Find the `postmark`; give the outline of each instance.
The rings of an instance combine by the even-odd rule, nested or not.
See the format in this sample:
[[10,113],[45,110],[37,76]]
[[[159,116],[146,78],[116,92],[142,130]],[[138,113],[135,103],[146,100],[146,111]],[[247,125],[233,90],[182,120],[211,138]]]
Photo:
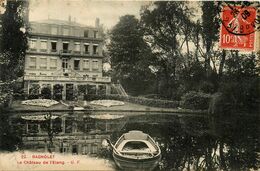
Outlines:
[[228,5],[230,4],[223,6],[221,18],[222,24],[221,23],[220,38],[220,48],[225,49],[232,49],[236,50],[253,51],[255,48],[255,41],[256,21],[256,17],[257,11],[255,7],[251,6],[246,6],[240,5],[242,6]]

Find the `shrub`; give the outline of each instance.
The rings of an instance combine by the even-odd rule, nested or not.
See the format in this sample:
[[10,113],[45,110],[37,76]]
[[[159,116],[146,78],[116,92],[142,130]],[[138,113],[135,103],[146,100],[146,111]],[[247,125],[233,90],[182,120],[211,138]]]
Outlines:
[[29,94],[28,98],[31,99],[38,99],[39,97],[39,92],[40,86],[37,84],[32,84],[29,90]]
[[191,91],[182,96],[181,106],[184,108],[189,109],[207,109],[209,108],[209,104],[211,97],[211,95],[205,93],[199,92]]
[[48,87],[43,87],[41,91],[41,97],[44,99],[51,99],[51,89]]
[[202,82],[199,87],[199,91],[201,91],[205,93],[214,93],[215,92],[215,88],[213,84],[209,82]]
[[53,99],[56,100],[61,100],[62,98],[63,85],[57,84],[55,84],[53,88]]

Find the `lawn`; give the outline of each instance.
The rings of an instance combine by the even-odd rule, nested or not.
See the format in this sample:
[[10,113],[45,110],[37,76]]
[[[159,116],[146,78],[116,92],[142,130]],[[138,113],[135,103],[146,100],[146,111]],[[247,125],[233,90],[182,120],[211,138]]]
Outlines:
[[[164,108],[152,107],[136,104],[131,103],[127,102],[123,102],[126,104],[119,106],[114,106],[108,107],[97,105],[90,104],[89,100],[87,103],[87,105],[91,107],[91,109],[96,110],[118,111],[156,111],[160,112],[161,111],[165,112],[184,113],[200,113],[204,111],[194,111],[183,109]],[[44,107],[25,105],[21,104],[21,101],[19,100],[13,102],[12,107],[11,109],[14,110],[29,110],[27,111],[34,110],[32,111],[39,110],[39,111],[46,110],[65,110],[69,109],[69,104],[76,104],[76,106],[81,107],[83,107],[84,102],[83,101],[73,102],[69,101],[65,101],[61,103],[54,105],[50,107]]]

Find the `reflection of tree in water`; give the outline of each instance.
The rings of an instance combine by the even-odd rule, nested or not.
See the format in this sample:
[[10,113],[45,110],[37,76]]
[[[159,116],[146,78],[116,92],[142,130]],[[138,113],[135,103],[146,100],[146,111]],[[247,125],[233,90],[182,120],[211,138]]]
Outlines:
[[9,125],[10,120],[8,119],[10,119],[8,114],[5,114],[0,112],[0,151],[13,151],[19,149],[22,145],[22,140],[21,136],[23,131],[23,128],[16,127],[18,128],[14,130],[14,128],[12,131],[10,124]]
[[[132,116],[127,119],[127,124],[122,128],[120,125],[125,125],[125,120],[115,121],[109,121],[111,127],[104,132],[112,135],[110,136],[113,143],[124,133],[130,130],[140,130],[152,136],[159,144],[162,151],[162,160],[158,169],[165,170],[240,170],[259,169],[259,163],[259,121],[257,117],[231,117],[225,116],[225,118],[219,117],[182,117],[166,115],[145,115],[143,116]],[[34,130],[34,122],[21,119],[20,117],[13,120],[13,129],[8,124],[8,116],[1,115],[0,131],[1,135],[0,145],[2,150],[14,150],[21,145],[21,136],[26,133],[26,128],[25,123],[31,124],[30,129],[28,124],[28,131],[29,135],[35,135]],[[94,132],[90,135],[101,134],[99,128],[104,127],[101,121],[93,120],[87,117],[80,117],[72,122],[76,122],[78,131],[83,133],[83,135],[87,135],[91,132]],[[40,124],[41,131],[46,133],[51,147],[52,138],[61,131],[61,118],[51,119],[50,114],[44,122]],[[105,157],[112,157],[109,153],[101,151],[99,155]],[[113,124],[119,124],[117,127]]]
[[229,118],[225,119],[221,118],[214,118],[213,121],[208,118],[185,118],[175,118],[159,124],[154,123],[160,121],[155,118],[155,122],[139,123],[130,123],[125,127],[124,132],[133,129],[141,130],[151,135],[160,145],[162,152],[162,161],[160,167],[163,170],[247,170],[251,168],[255,169],[259,168],[259,163],[257,153],[259,149],[257,122],[259,122],[253,118]]
[[216,118],[216,132],[219,137],[220,141],[219,146],[220,146],[219,150],[221,161],[221,165],[223,169],[240,170],[248,170],[248,168],[259,169],[260,167],[259,157],[258,155],[260,151],[259,148],[259,134],[260,136],[259,127],[259,119],[256,117],[252,117],[248,116],[248,117],[231,117],[223,120],[223,118]]

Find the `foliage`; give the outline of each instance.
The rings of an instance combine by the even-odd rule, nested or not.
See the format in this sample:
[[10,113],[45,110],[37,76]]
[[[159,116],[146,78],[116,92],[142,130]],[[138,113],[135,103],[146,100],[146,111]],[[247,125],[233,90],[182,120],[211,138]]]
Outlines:
[[[190,19],[192,15],[192,10],[188,7],[186,2],[160,1],[162,2],[153,2],[151,9],[149,5],[141,11],[141,20],[142,28],[145,34],[145,39],[150,45],[153,52],[156,56],[157,60],[155,65],[158,70],[157,75],[158,83],[158,87],[159,93],[170,98],[176,98],[174,94],[172,94],[178,86],[178,81],[179,72],[182,68],[186,66],[186,61],[189,61],[190,56],[189,43],[191,36],[192,31],[195,25]],[[186,42],[187,54],[185,54],[181,51],[184,42]]]
[[41,98],[46,99],[51,99],[52,97],[51,92],[51,88],[49,87],[43,87],[41,90]]
[[2,17],[2,26],[1,47],[0,61],[2,61],[0,71],[0,80],[7,81],[13,80],[23,75],[23,66],[26,51],[27,47],[27,29],[24,23],[23,17],[25,16],[26,8],[25,10],[26,1],[7,1],[6,10]]
[[[22,143],[22,141],[21,134],[14,134],[11,130],[11,128],[9,122],[10,116],[5,114],[1,113],[0,118],[0,150],[13,151],[17,150]],[[16,129],[15,131],[17,131]]]
[[122,17],[121,16],[120,20],[112,30],[110,39],[112,40],[108,46],[109,54],[111,58],[111,62],[112,68],[113,73],[112,74],[114,81],[120,81],[121,83],[128,93],[137,94],[144,91],[150,85],[151,81],[150,81],[153,76],[149,67],[150,63],[153,62],[152,57],[150,50],[146,44],[143,39],[143,33],[140,27],[139,21],[132,15],[126,15]]
[[186,93],[182,98],[181,106],[188,109],[208,109],[209,107],[209,102],[211,98],[212,97],[208,94],[200,92],[191,91],[187,93]]
[[206,51],[209,51],[212,47],[215,44],[213,43],[219,39],[218,35],[220,22],[218,16],[219,16],[219,12],[218,7],[217,5],[209,1],[203,1],[202,4],[202,13],[203,11],[202,18],[202,35],[204,40],[204,44],[206,48]]
[[37,84],[31,84],[31,87],[29,89],[29,97],[27,98],[32,99],[38,99],[40,94],[39,90],[40,92],[40,86]]
[[259,80],[260,66],[256,64],[258,64],[260,59],[258,58],[256,54],[246,55],[239,55],[237,51],[236,53],[231,52],[231,56],[226,61],[225,69],[226,71],[223,76],[222,80],[219,85],[219,91],[223,93],[224,100],[229,103],[233,105],[234,108],[244,108],[250,110],[258,109],[257,108],[259,105],[260,99]]
[[53,99],[56,100],[62,100],[62,97],[63,85],[59,84],[55,84],[53,88]]
[[101,95],[105,95],[106,93],[106,86],[104,85],[99,85],[97,93]]
[[223,96],[224,100],[230,104],[232,104],[234,108],[245,108],[249,110],[256,109],[258,106],[259,108],[260,98],[259,79],[260,78],[257,78],[253,79],[241,79],[240,82],[232,81],[234,82],[228,81],[230,82],[225,82],[221,83],[220,90],[223,94]]
[[86,94],[87,86],[88,85],[78,85],[78,90],[79,94]]

